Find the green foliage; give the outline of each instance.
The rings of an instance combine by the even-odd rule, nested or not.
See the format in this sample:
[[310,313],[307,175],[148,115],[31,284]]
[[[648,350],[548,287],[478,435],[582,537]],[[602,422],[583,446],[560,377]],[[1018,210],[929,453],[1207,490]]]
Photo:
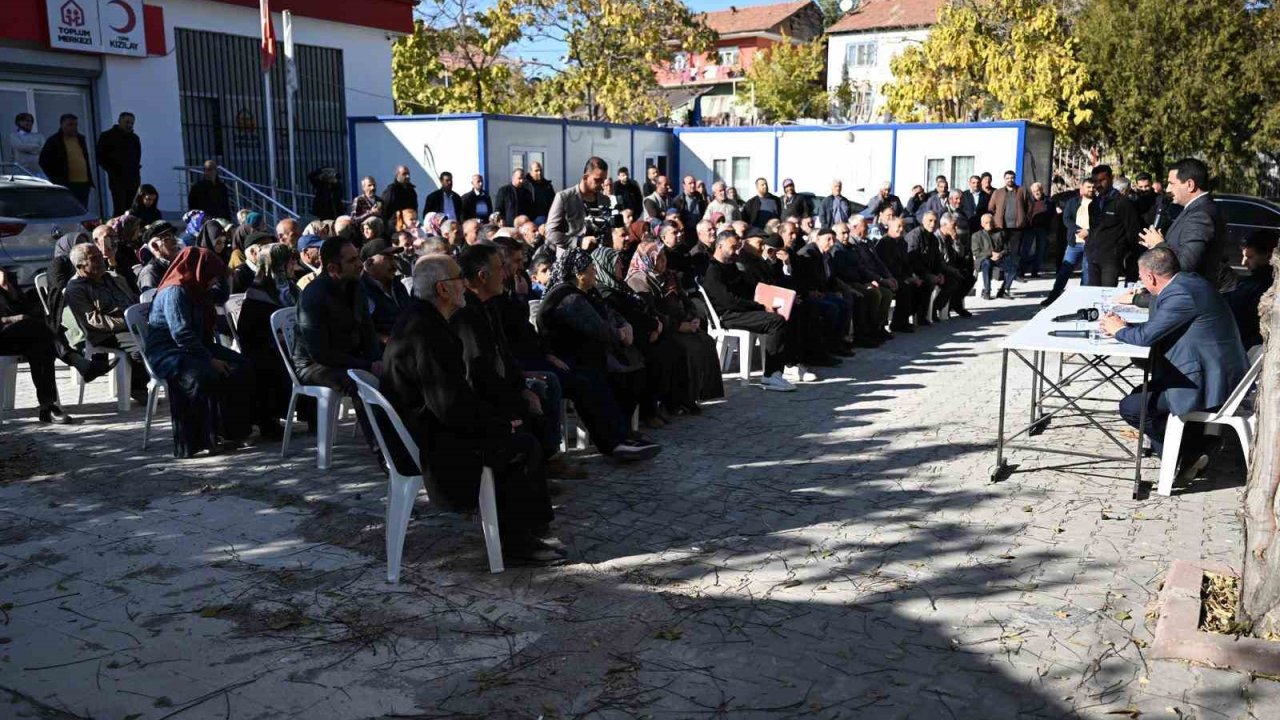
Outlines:
[[1075,137],[1087,130],[1099,97],[1085,63],[1081,60],[1079,46],[1055,4],[1034,0],[977,0],[943,6],[926,42],[906,49],[891,61],[895,81],[884,88],[888,112],[899,120],[959,122],[980,118],[1027,119],[1048,125],[1061,135]]
[[782,40],[755,57],[747,74],[746,91],[739,96],[746,102],[753,102],[760,120],[771,123],[802,118],[826,118],[828,111],[828,93],[822,88],[826,59],[825,44],[821,39],[799,44],[793,43],[784,36]]
[[1279,25],[1275,8],[1248,9],[1239,0],[1184,0],[1174,3],[1157,0],[1089,0],[1075,26],[1085,60],[1097,69],[1094,79],[1102,93],[1097,138],[1117,153],[1126,167],[1159,170],[1169,161],[1194,154],[1209,163],[1223,187],[1255,191],[1260,152],[1275,153],[1280,133],[1276,112],[1280,107],[1280,60],[1276,56]]
[[588,119],[621,122],[647,122],[670,114],[670,104],[659,94],[654,68],[667,65],[676,50],[699,54],[711,48],[716,35],[699,22],[681,0],[511,0],[514,8],[531,16],[528,36],[562,42],[567,48],[563,68],[537,83],[531,109],[537,113],[555,115],[584,114]]

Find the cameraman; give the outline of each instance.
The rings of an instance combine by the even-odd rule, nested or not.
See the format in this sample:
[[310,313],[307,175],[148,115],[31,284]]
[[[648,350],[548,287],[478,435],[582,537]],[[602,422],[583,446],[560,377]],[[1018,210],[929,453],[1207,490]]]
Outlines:
[[[611,211],[611,201],[602,191],[603,184],[608,175],[608,165],[602,158],[592,156],[586,163],[581,180],[575,185],[558,192],[554,197],[545,226],[545,232],[548,244],[556,249],[557,255],[584,237],[595,236],[608,230],[608,221]],[[606,222],[603,227],[590,227],[598,224],[596,218],[604,218]]]

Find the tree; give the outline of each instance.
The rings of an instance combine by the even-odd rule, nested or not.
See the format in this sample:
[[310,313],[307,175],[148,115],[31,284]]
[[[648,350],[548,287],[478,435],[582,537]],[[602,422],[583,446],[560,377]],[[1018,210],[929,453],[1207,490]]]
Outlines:
[[739,96],[746,102],[753,102],[760,119],[770,123],[807,117],[826,117],[828,113],[828,93],[821,88],[826,61],[825,46],[821,39],[799,44],[793,43],[784,35],[782,40],[755,57],[747,74],[746,93]]
[[1238,0],[1090,0],[1084,7],[1075,28],[1084,60],[1096,70],[1094,79],[1102,93],[1098,106],[1097,137],[1119,155],[1125,167],[1158,170],[1171,160],[1194,154],[1213,166],[1222,188],[1256,188],[1257,149],[1251,141],[1259,125],[1268,126],[1275,120],[1263,117],[1267,92],[1275,103],[1278,61],[1260,50],[1276,42],[1262,33],[1269,21],[1274,29],[1275,9],[1251,10]]
[[[1280,636],[1280,504],[1280,452],[1276,438],[1280,436],[1280,303],[1274,285],[1263,297],[1260,306],[1265,351],[1256,403],[1258,415],[1245,498],[1245,553],[1242,576],[1240,618],[1251,627],[1254,635],[1273,638]],[[1272,257],[1272,270],[1280,274],[1280,252]]]
[[984,117],[999,119],[1025,119],[1049,125],[1062,136],[1074,137],[1084,132],[1093,118],[1093,108],[1099,98],[1074,38],[1056,4],[1032,0],[977,0],[943,6],[926,42],[908,48],[890,62],[895,81],[885,87],[887,109],[897,120],[962,122]]
[[854,106],[856,97],[854,88],[849,75],[848,65],[842,63],[841,81],[831,93],[832,114],[835,120],[844,121],[851,121],[855,110]]
[[659,94],[654,69],[668,64],[674,51],[697,53],[709,50],[716,36],[678,0],[509,0],[514,11],[530,16],[528,37],[562,43],[567,49],[562,68],[539,81],[532,105],[538,112],[560,115],[582,112],[588,119],[621,122],[648,122],[670,114],[670,104]]
[[430,0],[430,7],[422,11],[432,20],[415,19],[414,32],[395,41],[392,58],[393,88],[397,112],[520,112],[527,101],[528,90],[518,64],[502,56],[502,52],[521,37],[522,24],[530,19],[528,14],[514,11],[509,0],[502,0],[486,10],[476,10],[469,0]]

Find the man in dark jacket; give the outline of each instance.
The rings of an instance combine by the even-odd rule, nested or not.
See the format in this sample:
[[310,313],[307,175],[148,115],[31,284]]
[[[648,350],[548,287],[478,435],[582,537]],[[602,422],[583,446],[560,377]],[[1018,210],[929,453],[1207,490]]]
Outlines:
[[385,187],[382,196],[383,221],[393,225],[395,216],[403,209],[409,208],[417,210],[418,206],[418,198],[415,185],[411,181],[410,169],[403,165],[399,165],[396,169],[394,180]]
[[494,211],[501,214],[503,226],[513,227],[515,218],[521,215],[530,215],[530,209],[532,198],[528,190],[525,186],[525,172],[518,168],[512,174],[510,184],[502,186],[496,194]]
[[870,199],[869,203],[861,214],[870,221],[874,221],[878,219],[886,208],[892,208],[896,216],[902,216],[904,211],[903,203],[891,190],[891,181],[884,181],[881,186],[877,195]]
[[[1139,260],[1140,280],[1152,298],[1149,321],[1129,326],[1119,315],[1109,314],[1100,320],[1101,329],[1122,343],[1151,348],[1151,380],[1146,389],[1146,425],[1139,427],[1145,392],[1141,389],[1120,400],[1119,413],[1123,419],[1148,437],[1156,455],[1162,452],[1166,424],[1170,415],[1184,416],[1191,412],[1216,410],[1226,402],[1247,371],[1247,359],[1230,309],[1213,284],[1193,273],[1180,271],[1176,254],[1170,247],[1158,247],[1146,252]],[[1194,437],[1183,434],[1184,457],[1200,452]],[[1184,432],[1198,435],[1204,426],[1192,423]],[[1202,455],[1195,463],[1196,471],[1208,461]]]
[[371,321],[380,341],[385,343],[399,315],[408,304],[410,298],[407,289],[397,276],[397,258],[403,248],[391,245],[385,238],[376,237],[365,242],[360,248],[359,253],[363,268],[360,281],[365,294],[369,301]]
[[68,188],[87,210],[89,204],[90,193],[94,184],[92,178],[92,167],[85,137],[78,132],[78,119],[76,115],[68,113],[60,117],[59,132],[48,138],[40,152],[39,160],[40,168],[51,182]]
[[446,170],[439,175],[439,188],[427,195],[424,203],[422,216],[424,219],[429,212],[441,213],[451,220],[458,221],[462,219],[463,205],[461,197],[453,189],[453,175]]
[[831,194],[822,200],[818,209],[819,225],[823,228],[832,228],[841,223],[848,223],[854,215],[852,203],[842,195],[842,182],[837,180],[832,183]]
[[628,168],[620,167],[613,185],[613,193],[617,197],[622,208],[631,210],[633,218],[640,218],[643,211],[643,195],[640,188],[635,181],[630,178]]
[[1012,170],[1004,172],[1004,185],[992,193],[989,203],[989,211],[994,220],[996,231],[1001,234],[1006,251],[1010,253],[1016,258],[1020,257],[1023,231],[1030,225],[1030,196],[1025,188],[1018,185],[1016,173]]
[[905,235],[905,221],[899,217],[894,217],[887,222],[886,233],[875,243],[876,254],[898,283],[897,293],[898,298],[895,304],[891,329],[896,332],[915,332],[910,321],[913,316],[923,315],[926,310],[931,287],[912,272]]
[[305,384],[331,387],[351,399],[356,409],[358,422],[370,447],[376,448],[363,403],[359,400],[355,385],[346,372],[351,369],[362,369],[380,376],[382,368],[381,352],[369,309],[369,302],[359,281],[362,266],[356,246],[339,237],[331,237],[323,241],[320,250],[322,269],[302,292],[298,300],[293,359],[300,381]]
[[893,335],[885,329],[890,323],[891,307],[898,283],[876,254],[867,237],[867,224],[866,219],[856,215],[847,223],[837,223],[834,227],[836,235],[836,244],[832,256],[832,270],[843,282],[864,293],[874,310],[875,318],[873,337],[880,340],[892,339]]
[[312,212],[318,220],[333,220],[346,213],[348,208],[339,180],[336,168],[329,166],[313,169],[308,175],[308,180],[313,192]]
[[473,219],[477,219],[487,223],[489,215],[493,212],[494,204],[484,187],[484,180],[482,175],[474,174],[471,180],[471,190],[461,198],[461,215],[460,220],[464,222]]
[[1150,249],[1164,244],[1177,255],[1180,267],[1198,274],[1213,284],[1222,292],[1234,286],[1236,278],[1229,266],[1223,262],[1223,248],[1227,235],[1225,219],[1209,191],[1209,175],[1207,166],[1199,159],[1187,158],[1177,162],[1169,169],[1168,184],[1174,202],[1183,208],[1165,234],[1158,230],[1148,229],[1141,234],[1141,244]]
[[1141,223],[1131,201],[1112,186],[1113,178],[1111,168],[1105,164],[1095,167],[1092,173],[1095,197],[1089,208],[1089,227],[1085,251],[1089,263],[1088,286],[1115,287],[1120,277],[1123,255],[1138,242]]
[[706,200],[696,192],[696,179],[691,175],[686,175],[682,180],[682,192],[674,198],[673,206],[680,212],[680,219],[684,229],[683,238],[686,245],[692,245],[698,240],[696,226],[702,218],[706,208]]
[[961,209],[968,221],[968,229],[971,234],[977,232],[981,226],[981,216],[988,212],[990,195],[982,189],[980,176],[974,175],[968,179],[968,188],[963,195]]
[[799,223],[803,220],[811,217],[816,213],[809,196],[798,194],[792,179],[787,178],[782,181],[781,212],[781,218],[785,220],[789,219]]
[[528,196],[528,216],[540,225],[548,217],[552,203],[556,194],[553,184],[545,177],[542,162],[533,161],[530,165],[529,173],[525,183]]
[[98,165],[107,173],[113,208],[112,216],[122,216],[131,206],[140,183],[141,143],[134,130],[135,116],[129,112],[124,112],[119,115],[117,124],[99,135],[96,151]]
[[188,210],[199,210],[205,212],[207,218],[234,219],[234,215],[231,210],[227,185],[218,177],[218,166],[215,160],[207,160],[203,165],[203,177],[191,186],[188,195]]
[[763,229],[770,219],[781,218],[781,200],[769,191],[768,181],[764,178],[759,178],[755,181],[756,195],[746,202],[742,211],[743,218],[752,227]]
[[548,537],[553,516],[538,440],[513,418],[476,392],[468,381],[463,343],[450,328],[450,319],[465,303],[465,283],[458,264],[446,255],[424,257],[414,268],[414,298],[393,330],[385,355],[387,367],[380,387],[415,440],[421,455],[415,459],[433,502],[448,510],[468,510],[477,507],[483,468],[493,469],[503,555],[510,561],[538,564],[558,563],[564,556],[540,538]]
[[935,287],[939,292],[933,303],[935,309],[930,318],[927,303],[924,314],[917,315],[917,326],[927,326],[938,319],[936,309],[948,303],[951,295],[959,288],[959,278],[948,273],[942,245],[935,232],[938,226],[938,217],[933,211],[927,211],[920,216],[920,225],[905,236],[909,261],[913,274],[925,281],[923,291],[931,294]]
[[1248,349],[1262,342],[1259,309],[1262,297],[1273,284],[1273,271],[1271,259],[1277,246],[1277,230],[1256,230],[1243,241],[1242,262],[1249,274],[1239,279],[1235,287],[1223,295],[1231,308],[1240,332],[1243,346]]

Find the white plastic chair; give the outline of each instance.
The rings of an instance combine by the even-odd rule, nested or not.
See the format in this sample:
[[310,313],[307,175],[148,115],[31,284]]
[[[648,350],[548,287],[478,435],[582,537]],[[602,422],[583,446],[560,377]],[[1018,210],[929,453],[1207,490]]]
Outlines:
[[241,347],[240,340],[238,336],[238,322],[246,295],[244,292],[230,295],[224,306],[224,311],[231,333],[233,347],[237,352],[241,352]]
[[317,468],[326,471],[330,465],[332,449],[335,442],[339,411],[342,405],[342,395],[334,389],[322,386],[306,385],[300,381],[292,359],[297,319],[297,308],[285,308],[272,313],[270,320],[272,333],[290,378],[292,389],[286,416],[282,447],[282,457],[287,457],[295,415],[296,404],[299,396],[308,396],[316,399],[318,426],[316,434],[317,448]]
[[1215,412],[1196,411],[1181,417],[1171,414],[1167,422],[1162,452],[1157,495],[1170,496],[1176,475],[1180,447],[1186,423],[1191,422],[1203,423],[1210,426],[1227,426],[1235,429],[1241,444],[1247,471],[1249,466],[1252,441],[1257,422],[1256,411],[1248,416],[1236,416],[1237,410],[1254,385],[1260,372],[1263,359],[1262,354],[1263,347],[1259,345],[1249,351],[1250,367],[1223,406]]
[[151,307],[150,303],[141,303],[128,307],[125,312],[125,322],[130,333],[134,338],[142,355],[144,365],[149,375],[147,400],[142,442],[142,446],[145,451],[148,446],[150,429],[156,410],[160,390],[166,388],[166,384],[159,379],[150,365],[145,352],[145,342],[148,329],[148,319]]
[[34,285],[47,317],[52,317],[52,311],[48,301],[52,290],[52,281],[45,270],[36,274],[33,279]]
[[[348,374],[356,384],[359,395],[370,413],[370,423],[387,464],[389,477],[386,525],[387,580],[391,583],[398,583],[404,543],[416,496],[424,487],[422,471],[408,477],[399,473],[379,423],[373,413],[373,407],[381,407],[416,467],[420,461],[419,449],[396,411],[380,392],[380,384],[377,377],[363,370],[348,370]],[[493,469],[487,466],[482,469],[479,493],[479,505],[481,521],[491,574],[504,572],[499,530]]]
[[413,281],[412,277],[402,277],[401,282],[410,295],[411,297],[413,294]]
[[[96,355],[107,355],[116,358],[116,364],[109,377],[112,385],[112,392],[117,398],[117,412],[128,412],[130,405],[131,373],[131,365],[127,351],[121,349],[97,346],[89,339],[88,331],[78,314],[70,313],[86,338],[83,351],[85,356],[91,358]],[[77,372],[73,374],[79,388],[78,405],[83,405],[86,384],[84,376]]]
[[[747,330],[724,328],[716,311],[700,281],[697,288],[707,308],[711,326],[708,330],[709,335],[715,340],[722,370],[722,374],[728,363],[731,348],[725,340],[734,339],[737,349],[740,381],[744,386],[749,382],[751,365],[751,352],[757,338],[755,334]],[[724,373],[726,377],[732,377],[734,373]],[[763,346],[760,353],[763,355]]]
[[3,425],[4,413],[13,410],[15,406],[17,370],[18,364],[24,359],[20,356],[12,355],[0,355],[0,425]]

